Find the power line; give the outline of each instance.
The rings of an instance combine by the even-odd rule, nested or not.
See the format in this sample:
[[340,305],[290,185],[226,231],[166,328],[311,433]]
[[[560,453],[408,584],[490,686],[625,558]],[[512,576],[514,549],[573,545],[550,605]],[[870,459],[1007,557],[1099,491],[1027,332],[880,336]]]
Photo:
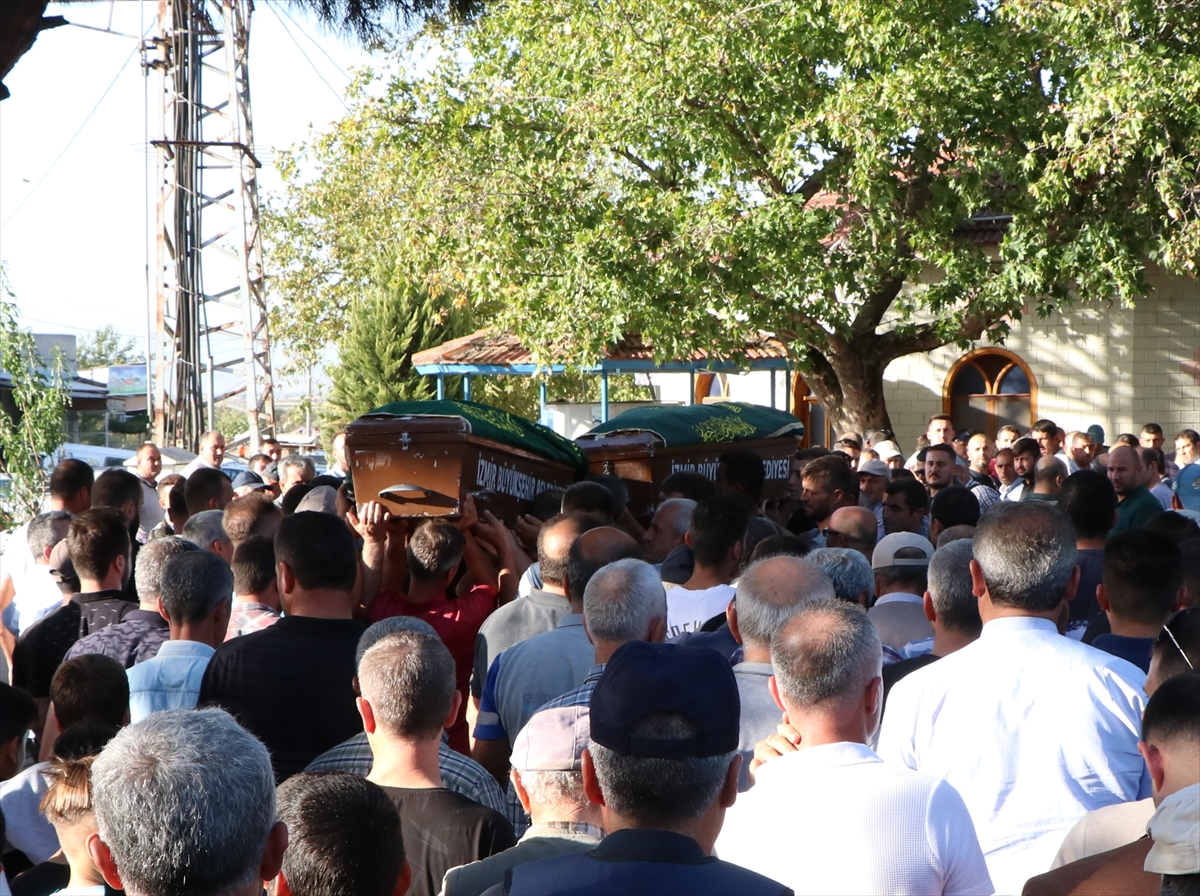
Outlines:
[[268,6],[275,15],[281,26],[298,50],[303,56],[319,79],[326,85],[337,99],[348,112],[349,108],[345,102],[341,95],[330,83],[319,70],[288,28],[273,5]]
[[313,45],[317,47],[321,52],[348,81],[351,77],[316,39],[311,36],[288,12],[285,6],[281,6],[279,9]]
[[26,195],[10,215],[6,218],[1,226],[7,226],[44,182],[70,148],[81,133],[117,82],[128,64],[138,52],[141,47],[138,43],[122,63],[115,76],[69,141],[42,176]]

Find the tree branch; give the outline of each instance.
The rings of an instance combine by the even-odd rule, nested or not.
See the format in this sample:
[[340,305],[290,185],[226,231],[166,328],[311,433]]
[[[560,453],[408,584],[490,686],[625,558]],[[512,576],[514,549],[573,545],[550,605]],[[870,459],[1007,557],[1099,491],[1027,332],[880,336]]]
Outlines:
[[766,166],[765,151],[760,143],[740,128],[737,123],[728,112],[703,100],[695,98],[685,98],[683,104],[694,111],[713,113],[716,119],[733,138],[737,144],[756,164],[748,170],[768,186],[771,191],[779,195],[790,195],[784,182]]
[[851,325],[851,333],[855,335],[862,335],[872,333],[878,326],[887,310],[898,295],[904,284],[905,278],[898,276],[893,276],[884,280],[876,291],[870,295],[860,308]]
[[661,168],[655,168],[640,158],[624,149],[616,149],[615,152],[645,173],[658,185],[670,191],[678,191],[680,185],[676,179],[665,177]]

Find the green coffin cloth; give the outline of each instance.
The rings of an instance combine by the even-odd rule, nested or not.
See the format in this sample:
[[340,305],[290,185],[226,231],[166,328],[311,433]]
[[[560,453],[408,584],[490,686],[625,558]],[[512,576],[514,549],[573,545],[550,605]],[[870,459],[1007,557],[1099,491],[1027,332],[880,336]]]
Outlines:
[[803,423],[789,413],[759,405],[731,402],[675,407],[650,407],[630,409],[591,430],[587,436],[639,431],[654,433],[670,448],[763,439],[788,435],[800,438],[804,431]]
[[368,415],[458,417],[465,419],[473,435],[528,452],[573,467],[583,476],[587,470],[587,459],[577,444],[546,427],[500,409],[481,403],[456,400],[423,400],[394,402],[370,411]]

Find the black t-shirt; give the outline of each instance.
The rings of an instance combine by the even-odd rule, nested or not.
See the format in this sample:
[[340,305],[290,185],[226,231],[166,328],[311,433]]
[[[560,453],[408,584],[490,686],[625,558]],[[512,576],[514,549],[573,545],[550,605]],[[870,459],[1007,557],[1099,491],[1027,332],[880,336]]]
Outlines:
[[303,770],[318,755],[363,731],[351,682],[355,674],[355,651],[364,627],[354,620],[286,616],[270,627],[223,643],[207,665],[199,696],[199,705],[217,704],[230,712],[268,747],[278,781]]
[[456,792],[443,788],[423,789],[384,787],[385,791],[399,811],[406,857],[412,869],[412,882],[408,892],[409,896],[434,896],[440,891],[443,877],[449,869],[485,858],[512,847],[516,842],[511,825],[502,815]]
[[138,609],[138,604],[124,599],[122,592],[111,590],[92,593],[77,593],[66,603],[44,617],[22,634],[14,650],[12,684],[22,688],[35,697],[48,697],[50,684],[54,674],[67,652],[78,640],[107,626],[121,621],[128,612]]

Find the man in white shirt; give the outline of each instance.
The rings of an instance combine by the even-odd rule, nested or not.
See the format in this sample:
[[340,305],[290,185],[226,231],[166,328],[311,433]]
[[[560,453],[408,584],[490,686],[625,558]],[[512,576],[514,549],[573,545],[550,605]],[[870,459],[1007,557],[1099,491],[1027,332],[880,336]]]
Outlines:
[[142,491],[142,501],[139,516],[139,525],[136,537],[140,543],[145,544],[149,539],[149,533],[163,521],[165,513],[157,491],[157,478],[162,468],[161,453],[153,442],[146,442],[137,448],[135,473],[139,480]]
[[876,547],[872,555],[872,567],[875,573],[876,600],[868,615],[877,630],[882,643],[898,652],[908,643],[933,637],[933,629],[925,614],[923,596],[926,590],[928,566],[934,552],[934,545],[927,539],[914,533],[899,532],[885,536]]
[[52,551],[66,536],[72,515],[66,511],[58,510],[40,514],[28,524],[26,544],[16,543],[13,549],[22,550],[27,546],[31,556],[32,563],[14,577],[14,602],[16,610],[18,631],[23,632],[48,613],[62,605],[63,595],[56,580],[52,578],[49,559]]
[[1049,502],[1001,503],[990,509],[976,528],[971,574],[984,627],[979,640],[904,678],[892,689],[878,747],[880,757],[944,778],[960,792],[970,811],[998,893],[1018,893],[1028,878],[1047,869],[1068,830],[1090,809],[1148,796],[1151,784],[1137,749],[1146,675],[1130,663],[1060,635],[1058,627],[1079,584],[1074,530],[1067,515]]
[[741,498],[731,495],[716,495],[697,503],[685,541],[694,551],[695,564],[692,576],[684,584],[667,588],[668,614],[668,639],[686,632],[698,632],[704,623],[724,612],[735,590],[731,583],[740,566],[749,516],[747,505]]
[[220,469],[222,465],[226,444],[223,434],[217,431],[208,431],[201,436],[199,444],[199,454],[180,473],[186,478],[200,468]]
[[715,849],[721,858],[783,882],[797,894],[989,894],[994,892],[966,805],[954,788],[939,778],[882,762],[866,744],[878,728],[882,702],[882,646],[873,626],[859,607],[835,599],[802,604],[772,638],[770,692],[799,735],[798,748],[757,768],[755,786],[729,810]]

